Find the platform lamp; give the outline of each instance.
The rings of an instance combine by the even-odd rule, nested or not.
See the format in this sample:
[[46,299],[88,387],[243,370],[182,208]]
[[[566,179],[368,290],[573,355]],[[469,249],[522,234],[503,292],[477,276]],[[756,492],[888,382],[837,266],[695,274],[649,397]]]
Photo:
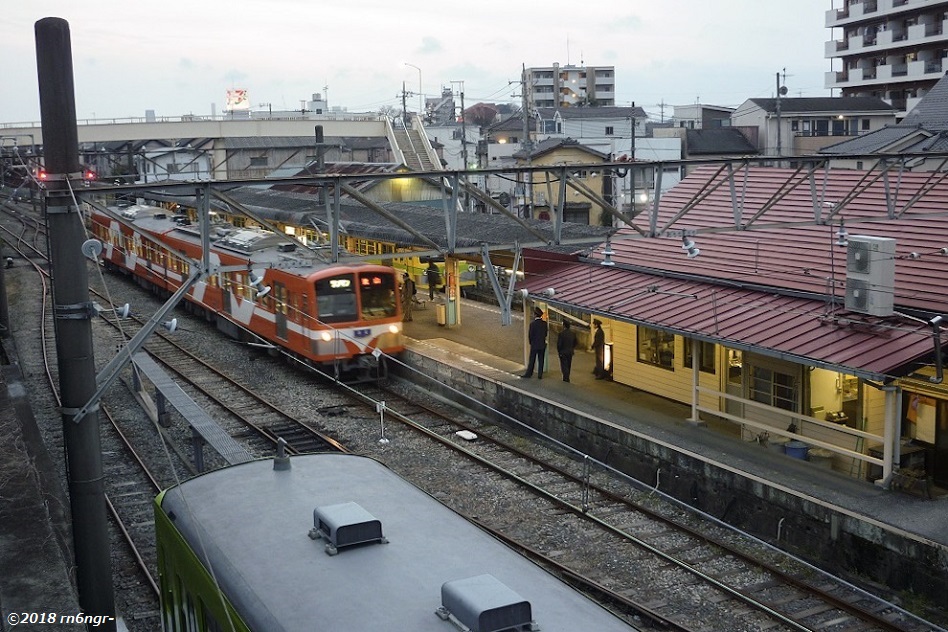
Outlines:
[[615,264],[611,257],[615,254],[611,246],[611,238],[607,237],[605,246],[602,252],[604,259],[600,263],[600,265],[607,266],[614,266]]
[[696,242],[689,237],[683,235],[682,240],[682,249],[686,252],[689,259],[695,258],[700,254],[700,250],[697,246]]

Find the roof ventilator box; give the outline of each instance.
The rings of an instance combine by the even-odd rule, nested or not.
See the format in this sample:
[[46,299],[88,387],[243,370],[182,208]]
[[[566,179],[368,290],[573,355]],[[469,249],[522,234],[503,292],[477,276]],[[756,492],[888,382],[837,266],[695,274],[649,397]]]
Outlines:
[[382,534],[381,522],[354,501],[332,505],[317,507],[314,511],[314,527],[308,534],[311,539],[324,538],[327,542],[325,550],[328,555],[336,555],[339,549],[350,546],[372,542],[381,543],[389,542]]
[[531,604],[514,591],[490,574],[485,574],[468,578],[449,581],[443,584],[441,590],[442,606],[435,612],[440,619],[452,622],[461,632],[537,631],[541,628],[533,621]]
[[850,236],[848,239],[845,308],[850,311],[883,317],[892,315],[894,310],[895,247],[896,243],[894,239],[869,236]]

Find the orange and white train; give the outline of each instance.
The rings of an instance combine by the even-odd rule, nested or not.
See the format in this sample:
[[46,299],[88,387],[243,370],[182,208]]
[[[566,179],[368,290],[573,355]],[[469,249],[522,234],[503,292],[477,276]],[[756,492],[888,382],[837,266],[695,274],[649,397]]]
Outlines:
[[[392,267],[363,263],[328,263],[312,251],[300,248],[281,235],[258,229],[238,228],[228,224],[212,224],[210,231],[210,270],[229,266],[233,271],[220,271],[196,282],[186,295],[188,309],[216,322],[219,329],[241,340],[263,339],[316,368],[363,378],[385,375],[384,357],[404,350],[400,293],[400,273]],[[99,210],[91,212],[91,229],[103,245],[102,258],[106,266],[133,276],[142,285],[167,295],[177,291],[190,275],[190,263],[178,253],[198,262],[202,259],[201,231],[184,216],[171,215],[161,208],[136,205],[116,212],[122,221]]]

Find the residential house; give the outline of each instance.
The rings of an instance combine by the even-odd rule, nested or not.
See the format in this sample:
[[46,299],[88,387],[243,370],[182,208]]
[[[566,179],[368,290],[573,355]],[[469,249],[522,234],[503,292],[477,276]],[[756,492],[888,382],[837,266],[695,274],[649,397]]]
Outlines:
[[[522,205],[524,213],[537,219],[551,220],[559,202],[562,177],[560,173],[564,168],[568,169],[572,179],[579,182],[580,187],[588,187],[597,195],[614,204],[615,190],[615,177],[601,170],[586,170],[583,166],[602,164],[609,161],[608,155],[592,149],[570,138],[550,138],[540,142],[531,152],[518,152],[515,156],[519,165],[548,166],[552,168],[543,174],[534,173],[532,180],[519,183],[525,201]],[[603,208],[595,199],[580,189],[567,186],[563,203],[563,221],[574,223],[596,225],[612,225],[611,217],[604,215]]]
[[834,155],[837,165],[841,160],[851,168],[862,169],[875,162],[871,154],[939,154],[934,160],[914,159],[902,163],[900,169],[927,170],[940,168],[944,153],[948,151],[948,75],[939,80],[921,99],[901,122],[822,148],[819,153]]
[[731,126],[748,130],[745,135],[750,139],[756,133],[758,151],[764,155],[798,156],[812,154],[824,146],[837,142],[843,137],[850,137],[870,132],[896,122],[896,109],[878,97],[849,97],[756,98],[749,99],[736,109],[731,117]]

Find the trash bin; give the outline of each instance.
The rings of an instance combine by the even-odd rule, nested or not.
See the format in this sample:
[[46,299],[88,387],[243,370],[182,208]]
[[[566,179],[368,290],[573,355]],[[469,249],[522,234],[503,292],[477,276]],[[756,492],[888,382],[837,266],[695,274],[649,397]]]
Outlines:
[[785,444],[785,453],[790,457],[803,460],[808,460],[808,456],[809,446],[802,442],[793,440],[795,441],[790,441]]
[[438,325],[442,326],[446,325],[446,305],[443,303],[436,303],[436,321]]

